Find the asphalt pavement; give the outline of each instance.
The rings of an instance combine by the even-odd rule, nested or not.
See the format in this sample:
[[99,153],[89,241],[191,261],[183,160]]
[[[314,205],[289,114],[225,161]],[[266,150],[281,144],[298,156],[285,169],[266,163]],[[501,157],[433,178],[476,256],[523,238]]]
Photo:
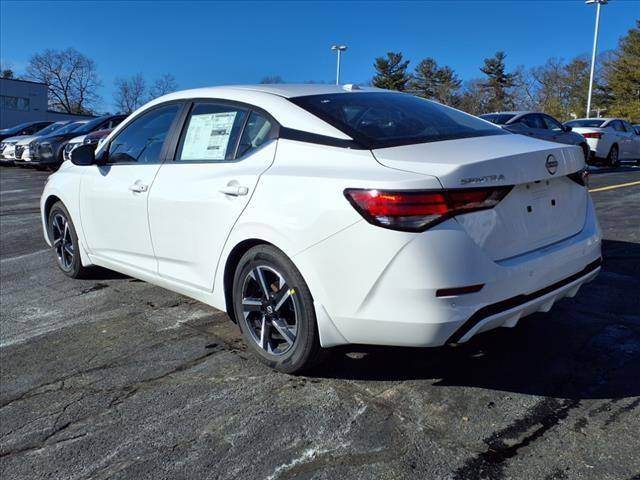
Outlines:
[[[37,202],[48,173],[0,166],[0,479],[177,479],[412,479],[640,479],[640,184],[592,193],[605,239],[603,272],[574,298],[561,300],[549,313],[539,313],[522,320],[516,328],[490,331],[461,346],[432,349],[349,347],[336,349],[328,363],[301,378],[275,373],[253,358],[234,324],[224,314],[196,301],[116,273],[98,269],[90,280],[70,280],[59,271],[42,238]],[[640,181],[640,167],[628,165],[617,169],[592,169],[592,188]]]

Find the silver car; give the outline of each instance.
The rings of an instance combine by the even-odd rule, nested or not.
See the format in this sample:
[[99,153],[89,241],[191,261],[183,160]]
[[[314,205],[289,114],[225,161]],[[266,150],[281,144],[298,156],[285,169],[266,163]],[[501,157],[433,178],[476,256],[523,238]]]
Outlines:
[[480,115],[480,118],[484,119],[498,125],[511,132],[558,143],[581,146],[586,160],[589,160],[590,150],[589,145],[583,136],[578,133],[572,131],[571,126],[566,126],[548,114],[538,112],[526,111],[513,111],[509,112],[499,112]]

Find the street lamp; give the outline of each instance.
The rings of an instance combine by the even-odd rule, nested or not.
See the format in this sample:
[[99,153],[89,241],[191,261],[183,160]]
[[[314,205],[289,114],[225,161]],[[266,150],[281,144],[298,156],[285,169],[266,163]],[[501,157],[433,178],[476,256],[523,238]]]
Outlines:
[[600,14],[601,5],[607,4],[609,0],[586,0],[586,4],[597,4],[594,38],[592,55],[590,73],[589,87],[588,91],[587,108],[586,117],[589,118],[590,117],[592,94],[594,77],[597,46],[599,30]]
[[347,50],[347,46],[343,45],[333,45],[331,48],[332,51],[337,51],[337,61],[336,82],[337,86],[340,82],[340,77],[341,57],[341,53]]

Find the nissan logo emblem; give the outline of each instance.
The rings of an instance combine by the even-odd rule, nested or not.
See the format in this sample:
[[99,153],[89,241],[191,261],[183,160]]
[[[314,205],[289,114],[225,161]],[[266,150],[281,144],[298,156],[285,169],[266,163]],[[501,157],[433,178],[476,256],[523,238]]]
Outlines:
[[548,172],[552,175],[554,175],[557,171],[558,166],[558,162],[554,156],[555,155],[549,155],[547,158],[545,165]]

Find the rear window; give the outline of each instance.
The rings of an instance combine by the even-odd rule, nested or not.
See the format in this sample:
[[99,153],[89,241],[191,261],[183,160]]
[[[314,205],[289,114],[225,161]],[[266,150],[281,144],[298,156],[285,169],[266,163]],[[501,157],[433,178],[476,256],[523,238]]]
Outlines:
[[504,125],[513,118],[515,117],[515,114],[485,114],[478,116],[481,118],[495,124],[500,125]]
[[407,94],[376,92],[369,93],[353,93],[316,95],[290,98],[291,101],[352,137],[356,142],[369,149],[483,136],[510,134],[497,127],[491,126],[475,117],[445,106]]
[[578,127],[596,128],[601,127],[605,120],[591,119],[586,119],[582,120],[577,120],[566,122],[565,125],[572,127]]

